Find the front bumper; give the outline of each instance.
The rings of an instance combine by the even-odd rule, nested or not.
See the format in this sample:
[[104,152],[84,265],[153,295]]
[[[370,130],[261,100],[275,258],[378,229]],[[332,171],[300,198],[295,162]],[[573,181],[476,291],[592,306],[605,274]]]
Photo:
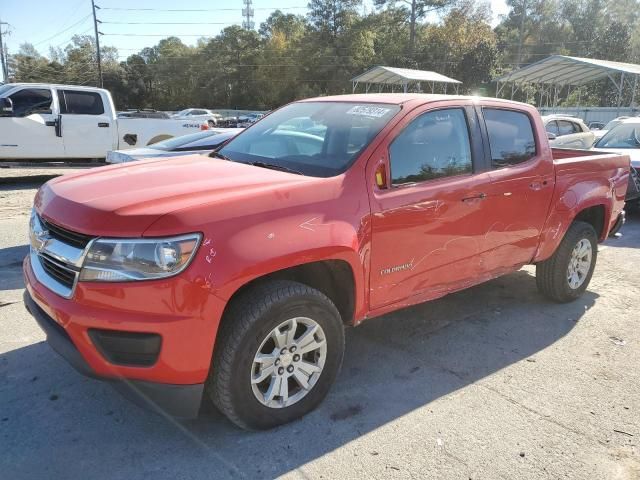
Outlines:
[[65,330],[40,308],[32,298],[29,292],[25,290],[24,295],[24,303],[26,308],[46,334],[49,345],[72,366],[79,372],[87,376],[98,379],[107,380],[121,393],[136,404],[162,414],[180,418],[196,418],[199,412],[204,390],[204,384],[180,385],[162,384],[137,380],[132,380],[121,378],[103,378],[96,374],[82,356]]
[[[91,377],[109,381],[122,393],[138,404],[172,416],[190,418],[197,416],[206,380],[209,372],[217,328],[224,304],[204,286],[177,276],[169,280],[118,284],[91,283],[79,282],[72,298],[61,297],[38,281],[31,265],[31,259],[26,257],[23,267],[26,289],[24,299],[25,305],[47,335],[47,339],[52,348],[80,372]],[[157,360],[151,366],[132,366],[112,363],[94,343],[91,336],[93,329],[124,332],[156,334],[162,338],[161,347]]]

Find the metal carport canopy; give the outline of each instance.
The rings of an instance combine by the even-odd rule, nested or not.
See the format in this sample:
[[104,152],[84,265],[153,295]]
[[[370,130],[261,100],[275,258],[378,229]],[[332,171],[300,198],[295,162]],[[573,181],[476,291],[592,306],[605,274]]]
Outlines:
[[640,65],[593,59],[558,55],[554,55],[495,79],[496,82],[506,82],[540,84],[564,85],[579,86],[608,76],[612,81],[611,74],[616,73],[625,73],[633,75],[640,75]]
[[402,85],[406,93],[407,87],[410,82],[427,82],[432,84],[439,83],[460,85],[462,82],[435,72],[431,71],[418,70],[383,66],[376,66],[357,76],[352,79],[353,88],[354,92],[359,83],[363,83],[367,85],[367,91],[370,84]]

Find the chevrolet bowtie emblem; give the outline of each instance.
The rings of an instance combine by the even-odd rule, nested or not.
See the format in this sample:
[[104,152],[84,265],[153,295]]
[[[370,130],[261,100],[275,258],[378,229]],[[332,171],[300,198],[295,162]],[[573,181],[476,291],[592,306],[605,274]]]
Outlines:
[[32,246],[36,251],[41,252],[46,246],[51,237],[49,235],[49,230],[33,230]]

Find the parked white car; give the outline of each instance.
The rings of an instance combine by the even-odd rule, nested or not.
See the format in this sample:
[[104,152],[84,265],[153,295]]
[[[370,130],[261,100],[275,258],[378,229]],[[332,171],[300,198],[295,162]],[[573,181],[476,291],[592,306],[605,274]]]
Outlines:
[[551,115],[542,117],[548,135],[550,147],[586,149],[591,147],[595,140],[594,132],[590,130],[581,119],[575,117],[565,116]]
[[209,154],[228,140],[234,137],[244,129],[240,128],[229,128],[227,129],[212,129],[166,140],[147,147],[125,150],[119,150],[108,152],[106,159],[106,163],[125,163],[147,158],[166,157],[171,157],[195,154]]
[[602,151],[624,154],[630,156],[631,166],[631,173],[629,185],[626,196],[627,202],[633,201],[640,202],[640,118],[636,117],[629,117],[620,121],[600,139],[595,144],[593,148]]
[[602,129],[593,132],[597,141],[605,135],[609,131],[627,119],[632,118],[628,116],[621,116],[609,121]]
[[255,112],[257,113],[251,113],[239,117],[237,123],[237,127],[248,127],[259,120],[264,117],[265,114]]
[[211,127],[215,127],[223,117],[219,114],[207,109],[192,108],[188,108],[177,113],[172,116],[172,118],[181,119],[192,120],[196,120],[205,122]]
[[203,122],[196,120],[142,118],[118,118],[109,92],[103,89],[66,85],[17,83],[0,85],[0,159],[36,159],[105,158],[108,151],[116,149],[125,149],[150,145],[166,139],[201,130]]

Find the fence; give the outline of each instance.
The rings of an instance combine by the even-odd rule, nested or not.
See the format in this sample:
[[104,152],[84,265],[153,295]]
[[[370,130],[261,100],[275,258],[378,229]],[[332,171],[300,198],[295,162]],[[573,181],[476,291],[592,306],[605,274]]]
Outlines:
[[538,109],[542,115],[551,115],[551,114],[575,116],[581,118],[587,123],[598,121],[606,123],[615,118],[621,116],[636,116],[640,115],[640,108],[624,107],[540,107]]

